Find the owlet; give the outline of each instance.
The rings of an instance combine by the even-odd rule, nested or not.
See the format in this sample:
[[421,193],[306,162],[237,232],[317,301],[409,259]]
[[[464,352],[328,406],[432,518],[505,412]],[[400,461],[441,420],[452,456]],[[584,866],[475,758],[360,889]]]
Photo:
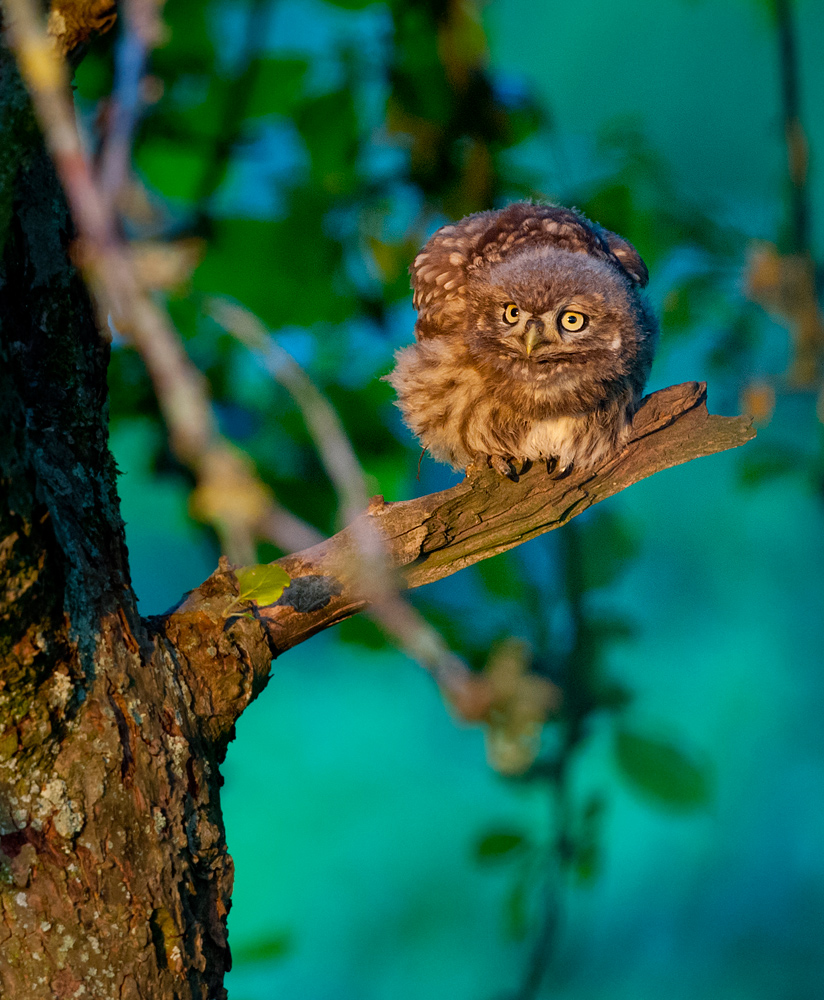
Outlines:
[[406,423],[435,458],[460,469],[477,462],[489,463],[504,475],[513,475],[512,463],[545,460],[558,470],[595,468],[624,447],[651,366],[657,335],[657,322],[641,291],[648,281],[647,268],[630,242],[563,207],[516,203],[501,210],[479,213],[436,231],[410,267],[417,319],[414,345],[399,350],[390,380]]

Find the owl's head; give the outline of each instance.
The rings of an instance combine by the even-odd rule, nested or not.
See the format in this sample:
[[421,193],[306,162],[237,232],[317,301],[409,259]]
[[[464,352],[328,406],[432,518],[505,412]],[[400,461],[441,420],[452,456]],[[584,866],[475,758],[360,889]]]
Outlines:
[[443,335],[460,335],[474,355],[506,373],[507,377],[529,381],[547,381],[560,366],[596,367],[606,380],[637,374],[641,380],[648,374],[656,327],[639,290],[647,283],[647,268],[630,242],[586,220],[581,214],[561,207],[516,203],[502,210],[477,214],[436,232],[417,257],[411,269],[418,317],[415,334],[420,341]]

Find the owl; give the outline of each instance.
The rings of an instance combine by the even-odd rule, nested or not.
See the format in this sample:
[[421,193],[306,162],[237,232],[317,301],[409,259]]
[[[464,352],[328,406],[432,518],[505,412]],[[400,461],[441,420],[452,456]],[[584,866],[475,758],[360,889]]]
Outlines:
[[648,281],[647,267],[629,241],[589,221],[575,209],[516,202],[503,209],[475,214],[435,232],[410,267],[416,312],[415,344],[397,352],[395,369],[386,377],[396,390],[404,421],[434,458],[458,468],[484,464],[513,479],[529,462],[546,461],[553,474],[598,467],[624,447],[649,373],[657,337],[657,322],[641,291]]

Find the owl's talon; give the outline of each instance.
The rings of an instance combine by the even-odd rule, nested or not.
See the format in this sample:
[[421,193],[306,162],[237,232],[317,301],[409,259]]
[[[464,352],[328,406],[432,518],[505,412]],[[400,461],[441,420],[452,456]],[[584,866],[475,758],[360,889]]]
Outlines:
[[492,455],[489,459],[490,466],[502,476],[513,481],[517,481],[517,475],[509,462],[502,455]]

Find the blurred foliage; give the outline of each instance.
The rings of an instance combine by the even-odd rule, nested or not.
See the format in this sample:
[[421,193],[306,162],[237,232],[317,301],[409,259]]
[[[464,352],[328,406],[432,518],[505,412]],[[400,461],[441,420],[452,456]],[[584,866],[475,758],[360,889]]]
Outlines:
[[260,938],[234,949],[233,954],[234,961],[238,963],[254,963],[271,962],[285,958],[292,950],[293,944],[288,931]]
[[[426,236],[444,221],[520,198],[555,194],[634,242],[654,273],[668,348],[708,325],[719,394],[734,408],[742,396],[767,420],[774,404],[751,389],[756,353],[770,327],[761,309],[742,295],[742,235],[717,222],[712,206],[699,207],[685,198],[635,120],[618,120],[598,138],[599,176],[567,191],[557,192],[552,176],[525,173],[511,154],[528,140],[552,138],[552,121],[520,81],[504,80],[491,71],[478,7],[470,0],[393,0],[382,6],[367,2],[192,4],[171,0],[164,7],[169,39],[152,57],[146,109],[135,144],[136,181],[123,206],[125,227],[138,240],[198,239],[200,258],[189,279],[164,295],[187,349],[209,382],[223,431],[250,455],[279,500],[326,533],[338,528],[337,504],[295,405],[205,313],[204,299],[217,294],[231,296],[259,315],[335,404],[375,491],[397,500],[415,492],[416,446],[401,428],[384,375],[395,348],[409,339],[413,326],[407,267]],[[503,904],[507,934],[535,939],[530,982],[551,957],[553,920],[564,886],[590,884],[599,873],[606,790],[580,797],[569,775],[593,731],[605,726],[613,732],[615,773],[651,804],[681,811],[705,806],[712,794],[708,770],[674,742],[640,732],[632,718],[631,695],[608,671],[610,649],[632,634],[633,622],[609,616],[596,598],[617,584],[639,545],[617,512],[598,509],[551,535],[465,571],[460,586],[438,585],[413,598],[454,649],[477,670],[488,670],[519,693],[490,725],[489,758],[514,781],[540,784],[552,804],[551,823],[540,836],[506,828],[484,832],[472,849],[479,864],[512,866],[512,879]],[[112,421],[160,417],[147,378],[133,350],[118,343],[110,369]],[[103,123],[113,76],[111,46],[89,53],[77,73],[78,102],[91,135]],[[741,476],[752,485],[810,460],[769,443],[746,451]],[[340,639],[376,650],[386,641],[373,624],[357,617],[339,626]],[[277,936],[235,953],[238,963],[274,959],[290,948],[288,936]],[[186,476],[162,446],[154,457],[157,473]],[[272,546],[260,546],[259,560],[274,558]]]
[[656,802],[676,809],[691,810],[708,802],[710,797],[708,777],[704,769],[686,757],[682,751],[668,742],[624,730],[617,730],[615,738],[615,752],[617,763],[632,784]]
[[[430,229],[444,218],[490,207],[494,200],[526,191],[513,180],[503,192],[498,155],[537,128],[543,119],[535,106],[521,97],[510,106],[497,97],[486,69],[484,36],[469,4],[395,4],[391,9],[391,31],[373,42],[378,51],[360,51],[351,39],[338,39],[323,59],[279,45],[271,4],[256,2],[232,9],[232,52],[220,51],[220,19],[229,15],[218,4],[191,6],[171,2],[164,11],[170,40],[153,55],[151,93],[158,98],[145,113],[134,150],[138,179],[149,195],[129,200],[152,205],[147,217],[126,214],[132,236],[200,236],[206,249],[189,285],[168,301],[171,312],[194,360],[207,375],[226,430],[250,453],[277,495],[324,531],[335,529],[335,505],[294,404],[258,376],[238,346],[215,329],[200,307],[204,296],[219,293],[238,299],[270,325],[301,341],[297,354],[342,413],[364,467],[386,493],[409,491],[397,421],[391,413],[391,389],[377,379],[389,366],[399,324],[409,300],[408,263]],[[113,420],[156,411],[156,405],[131,350],[115,351],[110,378]],[[111,51],[91,52],[77,74],[77,94],[90,122],[112,82]],[[166,454],[157,459],[164,468],[174,463]],[[355,11],[367,4],[339,4]]]
[[476,855],[479,862],[486,863],[495,862],[523,849],[527,843],[527,839],[523,834],[506,831],[496,831],[485,834],[478,842],[476,846]]

